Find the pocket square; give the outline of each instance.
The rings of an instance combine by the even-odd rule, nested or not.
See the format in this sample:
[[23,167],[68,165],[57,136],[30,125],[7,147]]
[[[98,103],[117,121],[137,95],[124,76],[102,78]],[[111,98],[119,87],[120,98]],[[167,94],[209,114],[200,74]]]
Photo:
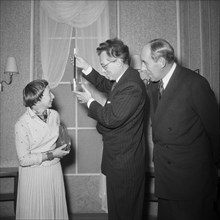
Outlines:
[[107,101],[107,104],[110,104],[111,102],[112,101]]

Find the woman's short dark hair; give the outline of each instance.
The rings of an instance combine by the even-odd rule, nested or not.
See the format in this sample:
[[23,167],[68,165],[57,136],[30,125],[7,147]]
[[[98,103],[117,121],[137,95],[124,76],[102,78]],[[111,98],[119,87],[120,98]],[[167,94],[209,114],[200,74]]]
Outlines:
[[123,62],[124,63],[128,64],[129,62],[129,50],[128,46],[124,44],[121,40],[117,38],[112,38],[114,39],[110,39],[104,42],[99,44],[99,46],[96,50],[97,54],[100,55],[103,51],[107,51],[106,52],[109,57],[121,58]]
[[174,62],[175,57],[174,56],[174,50],[172,46],[171,46],[169,42],[163,39],[155,39],[151,41],[150,42],[151,52],[151,56],[154,61],[156,61],[161,57],[162,57],[168,62],[166,63],[170,63]]
[[36,79],[38,80],[34,80],[27,84],[25,88],[23,90],[23,102],[25,107],[29,107],[31,108],[39,101],[40,101],[43,95],[43,93],[45,89],[48,85],[48,82],[46,80],[42,79]]

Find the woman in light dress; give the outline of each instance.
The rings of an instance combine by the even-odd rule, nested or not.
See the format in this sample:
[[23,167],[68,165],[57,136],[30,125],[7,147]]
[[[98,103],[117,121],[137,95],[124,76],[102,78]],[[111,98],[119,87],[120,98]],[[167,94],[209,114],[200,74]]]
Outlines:
[[16,147],[19,163],[19,175],[18,190],[16,214],[16,219],[22,220],[26,219],[31,220],[61,220],[68,219],[68,215],[62,169],[60,163],[60,159],[69,153],[69,149],[66,149],[66,144],[56,148],[56,144],[59,134],[60,117],[57,111],[50,109],[54,96],[51,92],[47,80],[35,80],[26,85],[23,91],[23,98],[24,104],[27,108],[25,113],[18,120],[15,125],[15,137]]

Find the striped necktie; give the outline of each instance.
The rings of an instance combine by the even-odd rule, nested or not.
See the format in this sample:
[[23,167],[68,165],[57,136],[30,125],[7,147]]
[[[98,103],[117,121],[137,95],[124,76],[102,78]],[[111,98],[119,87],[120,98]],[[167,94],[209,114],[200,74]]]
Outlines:
[[163,82],[164,81],[160,80],[158,86],[158,99],[160,100],[162,96],[163,90],[164,92]]

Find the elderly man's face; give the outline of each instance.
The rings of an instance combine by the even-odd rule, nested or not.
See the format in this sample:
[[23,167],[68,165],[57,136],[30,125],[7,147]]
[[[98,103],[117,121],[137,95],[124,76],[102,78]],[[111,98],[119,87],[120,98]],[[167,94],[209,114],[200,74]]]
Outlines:
[[146,74],[147,74],[148,78],[150,78],[151,81],[156,81],[160,80],[161,70],[161,65],[157,62],[152,59],[151,54],[150,45],[145,45],[141,53],[142,66],[141,70]]

